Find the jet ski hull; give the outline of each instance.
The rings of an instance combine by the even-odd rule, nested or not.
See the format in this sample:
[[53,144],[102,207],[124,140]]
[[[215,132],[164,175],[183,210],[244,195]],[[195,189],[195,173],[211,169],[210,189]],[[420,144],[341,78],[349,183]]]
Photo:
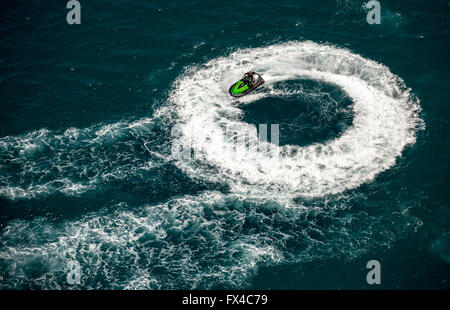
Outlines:
[[232,85],[229,89],[229,93],[231,96],[236,98],[244,96],[248,94],[253,91],[260,86],[265,82],[263,78],[258,74],[255,73],[257,77],[256,82],[251,86],[253,87],[248,87],[247,85],[243,85],[243,81],[241,80],[238,81]]

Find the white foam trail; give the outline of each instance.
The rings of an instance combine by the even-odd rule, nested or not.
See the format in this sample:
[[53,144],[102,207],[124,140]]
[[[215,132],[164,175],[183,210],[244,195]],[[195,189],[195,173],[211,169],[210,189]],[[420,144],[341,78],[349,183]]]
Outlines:
[[[128,210],[125,204],[116,205],[116,212],[100,216],[96,213],[88,214],[77,220],[66,221],[56,225],[47,219],[37,218],[31,221],[21,220],[12,220],[2,232],[2,238],[8,241],[0,249],[0,261],[3,265],[14,266],[5,270],[5,281],[0,283],[0,287],[20,287],[25,283],[31,282],[43,289],[58,289],[70,287],[65,280],[68,261],[78,261],[82,266],[82,287],[93,289],[165,289],[210,287],[218,283],[230,285],[242,285],[256,269],[258,264],[265,261],[278,262],[283,257],[279,250],[270,242],[274,236],[257,237],[252,230],[248,233],[241,232],[246,221],[245,210],[238,211],[233,208],[235,200],[220,193],[206,192],[197,196],[184,196],[159,205],[144,206],[132,211]],[[35,268],[34,273],[27,273],[27,267]],[[217,206],[219,210],[214,210],[211,205]],[[241,228],[233,231],[231,227]],[[157,270],[163,268],[163,272]]]
[[[415,142],[415,131],[423,125],[418,115],[420,107],[400,78],[391,73],[387,67],[340,48],[308,42],[290,42],[261,48],[239,50],[226,57],[214,59],[199,67],[192,68],[178,79],[170,96],[170,105],[162,108],[159,113],[176,115],[175,122],[182,127],[180,140],[191,141],[195,152],[203,151],[203,163],[212,164],[219,168],[213,172],[196,161],[180,160],[176,164],[193,177],[227,182],[234,191],[248,195],[277,195],[281,193],[285,196],[320,196],[342,192],[372,180],[381,172],[393,166],[405,147]],[[231,104],[235,101],[227,92],[228,86],[245,72],[251,70],[261,73],[266,81],[265,87],[272,89],[275,82],[296,79],[312,79],[337,85],[353,99],[354,118],[353,125],[338,138],[322,144],[318,143],[303,147],[292,145],[279,147],[280,159],[273,158],[269,153],[241,151],[242,156],[226,147],[222,127],[232,125],[249,126],[240,121],[241,110]],[[252,102],[270,94],[262,91],[244,98],[241,102]],[[209,141],[198,135],[199,128],[209,136]]]
[[[155,205],[133,206],[123,203],[80,216],[80,218],[60,221],[39,217],[28,220],[20,219],[9,221],[1,231],[0,263],[2,279],[0,289],[17,289],[33,287],[41,289],[74,289],[66,280],[68,262],[77,261],[81,264],[81,289],[205,289],[217,287],[245,288],[260,266],[301,263],[333,258],[352,259],[366,253],[372,247],[389,247],[398,236],[414,231],[421,225],[421,221],[408,214],[406,206],[397,206],[398,212],[385,214],[385,210],[369,214],[347,209],[348,205],[359,202],[343,197],[328,205],[321,202],[303,208],[295,207],[286,207],[277,200],[255,199],[217,192],[204,192],[195,196],[185,195]],[[379,221],[380,212],[385,220]]]
[[[159,164],[152,160],[157,152],[152,151],[151,156],[137,156],[136,151],[139,145],[146,143],[147,149],[151,142],[149,138],[154,126],[154,120],[150,118],[144,118],[130,122],[121,122],[105,125],[98,125],[82,129],[70,128],[62,132],[58,132],[42,129],[19,136],[9,136],[0,138],[0,195],[9,199],[29,199],[59,193],[71,196],[75,196],[95,188],[99,184],[115,180],[122,180],[128,177],[138,175],[140,171],[146,170]],[[144,155],[149,155],[146,150]]]

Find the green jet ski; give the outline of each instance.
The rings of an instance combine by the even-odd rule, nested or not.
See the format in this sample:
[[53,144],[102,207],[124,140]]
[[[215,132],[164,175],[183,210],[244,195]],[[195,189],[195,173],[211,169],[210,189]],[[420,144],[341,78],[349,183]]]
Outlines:
[[231,86],[229,90],[230,95],[234,97],[241,97],[251,92],[260,86],[265,82],[262,77],[258,73],[254,72],[249,72],[245,74],[243,78]]

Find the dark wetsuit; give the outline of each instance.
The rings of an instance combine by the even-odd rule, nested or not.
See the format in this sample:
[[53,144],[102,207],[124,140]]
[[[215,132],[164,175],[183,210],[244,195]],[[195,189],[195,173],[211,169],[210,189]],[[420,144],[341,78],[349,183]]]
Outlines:
[[243,80],[244,84],[248,85],[248,86],[250,89],[253,85],[253,72],[249,72],[244,75]]

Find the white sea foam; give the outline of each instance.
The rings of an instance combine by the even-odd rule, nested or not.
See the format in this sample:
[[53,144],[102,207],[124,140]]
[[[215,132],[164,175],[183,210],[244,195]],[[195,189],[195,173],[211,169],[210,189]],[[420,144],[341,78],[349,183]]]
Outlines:
[[[262,48],[240,50],[226,57],[214,59],[203,65],[191,68],[176,81],[168,102],[156,114],[170,119],[181,128],[181,135],[173,140],[190,141],[196,154],[202,154],[201,162],[183,159],[175,163],[191,176],[229,184],[232,190],[250,196],[278,196],[281,191],[285,197],[306,196],[320,196],[339,193],[371,181],[381,172],[393,166],[405,147],[415,142],[415,132],[422,124],[418,116],[419,105],[401,79],[390,72],[387,67],[340,48],[308,42],[289,42]],[[102,150],[106,147],[117,148],[116,144],[121,141],[125,149],[130,140],[142,137],[153,129],[152,119],[143,119],[132,123],[123,122],[84,129],[69,128],[63,133],[56,133],[43,129],[22,136],[0,138],[0,147],[2,151],[0,195],[13,199],[28,198],[59,192],[70,195],[84,192],[111,177],[125,176],[136,158],[130,152],[111,157]],[[252,70],[261,73],[266,81],[265,91],[256,92],[241,99],[241,103],[249,103],[267,96],[287,96],[300,91],[295,89],[276,89],[275,84],[281,81],[297,79],[310,79],[338,86],[353,99],[354,122],[340,137],[330,141],[305,146],[287,145],[270,149],[266,152],[233,151],[224,137],[223,126],[234,126],[255,130],[241,120],[242,110],[232,103],[236,101],[228,95],[227,88],[242,72]],[[21,172],[14,176],[7,170],[11,167],[21,168]],[[110,161],[118,163],[111,167]],[[210,169],[211,164],[218,169]],[[149,166],[143,162],[144,169]]]
[[418,228],[421,223],[398,206],[399,212],[384,214],[385,221],[379,221],[378,212],[357,214],[352,210],[346,210],[351,201],[344,197],[327,206],[322,203],[304,208],[287,208],[278,201],[265,199],[254,199],[216,192],[204,192],[197,195],[185,195],[159,204],[132,206],[123,203],[113,206],[114,212],[108,208],[87,214],[75,219],[59,221],[36,217],[32,220],[12,220],[3,228],[0,255],[3,278],[0,288],[25,288],[29,285],[43,289],[67,289],[75,287],[66,281],[67,267],[70,262],[77,261],[80,265],[81,287],[87,289],[186,289],[223,287],[244,289],[260,267],[283,264],[300,263],[333,258],[352,259],[366,253],[371,247],[390,246],[397,235],[402,235]]
[[[142,156],[137,156],[136,151],[144,142],[151,143],[151,133],[154,126],[153,118],[144,118],[135,121],[93,126],[81,129],[75,128],[69,128],[62,132],[56,132],[46,129],[42,129],[18,136],[9,136],[0,138],[0,196],[6,197],[12,200],[19,199],[30,199],[60,193],[70,196],[76,196],[95,188],[100,184],[113,180],[122,180],[131,176],[137,176],[141,170],[147,170],[158,165],[158,161],[151,161],[154,156],[143,150]],[[158,153],[152,150],[153,155]]]
[[[275,262],[281,259],[282,253],[269,242],[275,236],[259,237],[251,231],[247,232],[241,231],[246,222],[245,210],[236,210],[236,200],[220,193],[206,192],[197,196],[183,196],[158,205],[143,206],[136,212],[127,210],[125,203],[116,207],[116,212],[100,215],[96,213],[89,214],[78,220],[67,221],[57,225],[39,217],[31,221],[17,220],[10,222],[3,232],[6,242],[0,250],[0,261],[11,267],[4,273],[13,276],[13,283],[2,283],[6,286],[22,285],[30,281],[42,288],[53,289],[70,286],[65,280],[68,262],[77,261],[82,265],[81,278],[83,287],[96,288],[116,288],[141,289],[210,287],[219,283],[230,285],[243,284],[256,269],[259,261]],[[240,230],[233,232],[232,227]],[[262,215],[255,214],[256,219]]]
[[[161,108],[159,114],[168,114],[170,110],[176,117],[175,122],[182,127],[180,141],[190,141],[195,152],[204,154],[203,161],[219,168],[212,173],[198,164],[198,157],[195,161],[181,160],[176,164],[193,177],[214,180],[228,183],[234,191],[244,193],[249,197],[253,194],[257,195],[312,196],[320,196],[339,193],[373,180],[379,173],[393,166],[405,147],[415,142],[415,131],[422,125],[418,116],[419,105],[401,79],[390,72],[387,67],[341,48],[309,42],[289,42],[262,48],[240,50],[226,57],[214,59],[201,66],[192,68],[177,80],[169,101],[171,105]],[[227,142],[223,137],[223,126],[250,126],[240,120],[242,111],[233,104],[234,99],[227,94],[227,87],[244,72],[250,70],[256,71],[263,75],[267,91],[256,92],[243,98],[240,103],[248,103],[283,91],[272,89],[276,82],[298,79],[310,79],[333,84],[339,87],[353,99],[354,120],[352,125],[340,137],[322,144],[316,143],[306,146],[287,145],[276,148],[280,155],[278,159],[269,152],[236,152],[227,147]],[[210,139],[205,139],[204,135],[197,135],[200,131],[207,134]]]

